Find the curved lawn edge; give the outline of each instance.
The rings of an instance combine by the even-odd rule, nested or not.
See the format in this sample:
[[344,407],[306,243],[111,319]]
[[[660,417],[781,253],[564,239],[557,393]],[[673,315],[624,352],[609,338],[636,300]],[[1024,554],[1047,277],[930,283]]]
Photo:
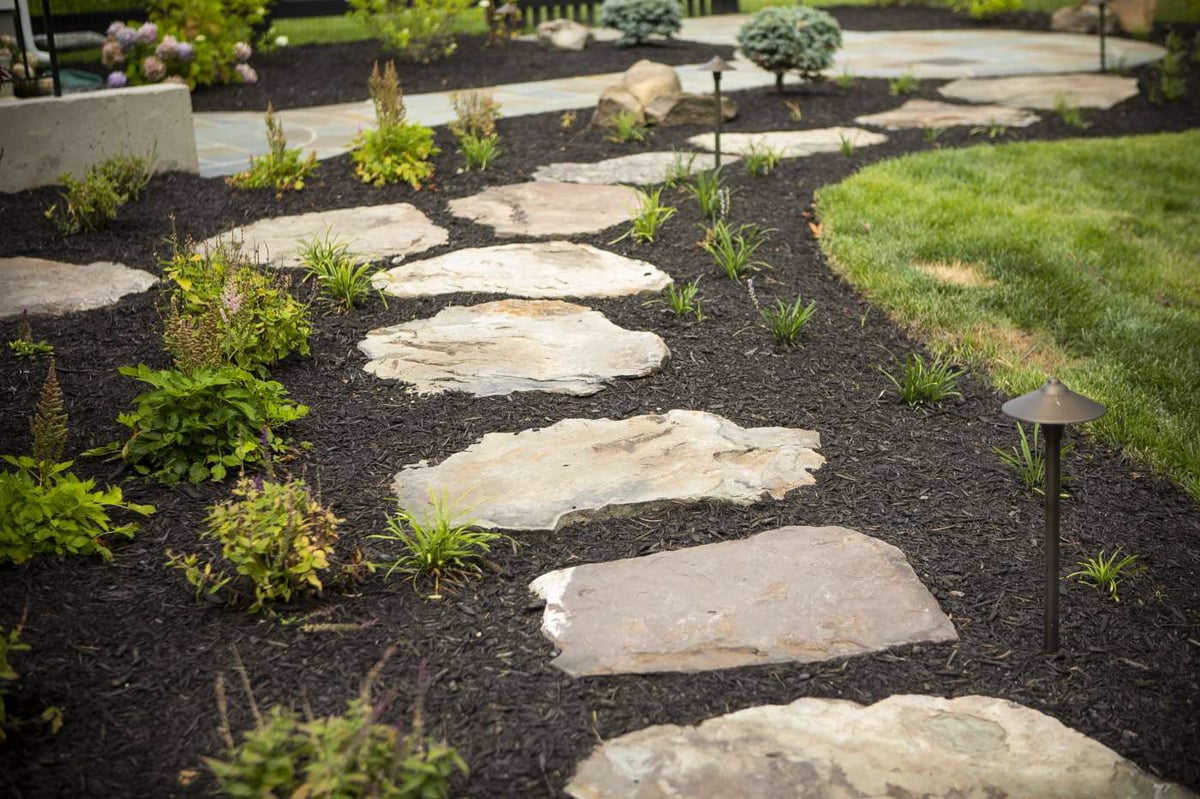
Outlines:
[[917,154],[877,164],[815,194],[822,227],[821,245],[833,269],[933,349],[988,372],[994,387],[1013,396],[1034,389],[1052,375],[1108,406],[1109,413],[1088,429],[1175,480],[1200,500],[1200,225],[1200,164],[1193,155],[1200,147],[1200,130],[1178,134],[974,147]]

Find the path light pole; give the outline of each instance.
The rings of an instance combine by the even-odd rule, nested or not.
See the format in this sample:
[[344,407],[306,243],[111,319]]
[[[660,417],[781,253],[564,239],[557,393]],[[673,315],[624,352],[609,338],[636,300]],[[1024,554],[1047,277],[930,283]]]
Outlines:
[[1107,0],[1087,0],[1088,4],[1098,6],[1099,10],[1099,30],[1100,62],[1100,73],[1106,73],[1106,14]]
[[715,150],[715,169],[721,169],[721,153],[720,138],[723,120],[721,96],[721,76],[724,71],[731,71],[735,69],[720,56],[716,55],[708,62],[700,67],[700,69],[711,72],[713,76],[715,99],[715,134],[714,138]]
[[1002,407],[1003,413],[1015,419],[1040,425],[1044,436],[1046,472],[1045,484],[1044,585],[1044,652],[1051,653],[1057,651],[1059,644],[1058,594],[1059,570],[1059,518],[1060,450],[1062,434],[1066,424],[1081,423],[1099,418],[1106,412],[1106,408],[1093,400],[1071,391],[1056,378],[1052,377],[1039,389],[1008,401]]

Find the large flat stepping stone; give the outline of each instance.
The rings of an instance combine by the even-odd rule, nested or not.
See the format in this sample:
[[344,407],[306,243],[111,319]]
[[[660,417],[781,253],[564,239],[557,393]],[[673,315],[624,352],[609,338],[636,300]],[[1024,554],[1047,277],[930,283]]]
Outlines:
[[779,427],[744,428],[719,416],[693,410],[673,410],[667,413],[638,416],[625,419],[568,419],[545,428],[512,433],[489,433],[475,444],[433,466],[420,463],[403,469],[392,484],[400,505],[420,516],[431,515],[430,492],[463,498],[456,520],[472,520],[484,527],[517,530],[553,530],[571,521],[630,512],[630,507],[649,503],[718,500],[746,505],[767,495],[779,500],[791,489],[816,482],[810,473],[825,462],[814,450],[821,445],[817,432]]
[[562,652],[552,663],[573,676],[672,671],[690,672],[770,663],[819,661],[880,650],[905,643],[957,640],[954,627],[896,547],[843,527],[785,527],[747,538],[605,563],[588,564],[551,572],[536,579],[529,588],[546,601],[542,631]]
[[[819,129],[778,131],[770,131],[758,133],[723,133],[721,139],[722,153],[741,154],[756,144],[768,146],[780,151],[785,158],[805,157],[816,154],[838,152],[843,148],[843,140],[849,141],[855,148],[880,144],[887,141],[887,135],[852,127],[832,127]],[[715,150],[715,135],[711,132],[690,137],[688,141],[692,146],[709,151]]]
[[640,377],[658,370],[669,356],[669,349],[656,334],[621,329],[595,310],[556,300],[504,300],[468,307],[450,306],[433,317],[370,331],[358,347],[371,359],[363,368],[379,377],[410,382],[418,393],[427,394],[456,390],[480,396],[504,395],[517,391],[543,391],[585,396],[602,391],[606,381],[619,377]]
[[0,318],[17,316],[24,312],[32,314],[61,314],[98,308],[116,304],[123,296],[144,292],[158,281],[152,273],[111,262],[98,262],[80,265],[24,256],[0,259]]
[[1039,116],[1024,110],[998,105],[962,105],[919,99],[913,99],[890,111],[857,117],[854,122],[894,130],[920,128],[945,128],[959,126],[984,126],[999,125],[1007,127],[1026,127],[1039,121]]
[[346,243],[359,262],[374,261],[419,253],[449,241],[447,231],[431,222],[420,210],[407,202],[385,205],[357,207],[263,219],[239,229],[216,236],[204,242],[204,246],[214,247],[221,241],[242,241],[242,252],[255,254],[260,262],[278,267],[300,267],[300,247],[314,238],[324,241],[326,237]]
[[414,297],[464,292],[501,294],[533,298],[584,297],[613,297],[643,294],[659,294],[671,281],[670,276],[647,262],[629,258],[588,245],[562,241],[511,244],[458,250],[437,257],[410,262],[372,276],[374,285],[389,294],[401,297]]
[[[669,169],[679,163],[679,154],[675,152],[654,151],[633,154],[596,162],[557,162],[542,166],[535,170],[533,177],[538,181],[550,181],[592,184],[615,184],[648,185],[662,183]],[[690,163],[689,175],[711,168],[711,158],[695,157]],[[682,164],[687,164],[686,153]],[[741,159],[733,158],[733,163]]]
[[449,201],[449,210],[455,215],[493,228],[497,236],[529,236],[533,237],[564,236],[594,233],[628,221],[639,203],[637,190],[623,186],[601,186],[572,183],[535,181],[526,183],[490,187],[479,194]]
[[576,799],[779,799],[786,797],[853,799],[864,797],[1036,797],[1040,799],[1185,799],[1196,796],[1181,786],[1155,778],[1110,749],[1042,713],[1006,700],[975,695],[952,698],[897,694],[867,707],[842,699],[802,698],[788,705],[758,706],[709,719],[696,726],[659,725],[630,733],[600,744],[578,769],[565,791]]
[[939,94],[951,99],[973,103],[990,103],[1015,108],[1055,110],[1061,101],[1083,108],[1108,109],[1139,94],[1136,78],[1115,75],[1091,73],[1074,74],[1027,76],[986,79],[964,79],[956,80],[939,88]]

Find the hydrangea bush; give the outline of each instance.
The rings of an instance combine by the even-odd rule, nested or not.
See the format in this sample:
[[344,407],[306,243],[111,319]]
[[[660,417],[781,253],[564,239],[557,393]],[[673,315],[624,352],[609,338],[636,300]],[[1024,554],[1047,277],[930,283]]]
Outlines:
[[658,34],[669,37],[679,32],[682,24],[682,10],[680,0],[605,0],[601,7],[598,21],[601,26],[615,28],[623,34],[616,44],[623,47],[635,45],[647,40],[651,35]]
[[808,81],[819,78],[821,71],[829,68],[833,63],[835,53],[842,43],[842,34],[839,22],[826,12],[806,6],[767,7],[753,16],[737,33],[737,44],[746,57],[765,70],[775,73],[777,89],[782,90],[783,77],[787,72],[795,71]]

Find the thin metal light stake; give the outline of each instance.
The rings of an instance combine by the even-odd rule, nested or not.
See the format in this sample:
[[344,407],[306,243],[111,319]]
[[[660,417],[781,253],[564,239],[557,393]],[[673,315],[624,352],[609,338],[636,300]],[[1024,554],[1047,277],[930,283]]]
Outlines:
[[52,77],[54,97],[62,97],[62,90],[59,66],[49,0],[42,0],[43,23],[45,30]]
[[723,118],[722,112],[721,89],[721,71],[714,71],[713,74],[715,93],[715,169],[721,169],[721,147],[720,140]]
[[1044,588],[1045,602],[1044,625],[1044,652],[1055,653],[1059,647],[1059,615],[1058,611],[1059,587],[1059,503],[1060,477],[1060,447],[1064,426],[1060,424],[1043,424],[1042,428],[1046,450],[1045,507],[1044,557],[1045,561]]
[[1106,8],[1107,4],[1106,0],[1102,0],[1099,4],[1099,30],[1100,52],[1100,73],[1106,73],[1106,35],[1105,31],[1106,15]]

